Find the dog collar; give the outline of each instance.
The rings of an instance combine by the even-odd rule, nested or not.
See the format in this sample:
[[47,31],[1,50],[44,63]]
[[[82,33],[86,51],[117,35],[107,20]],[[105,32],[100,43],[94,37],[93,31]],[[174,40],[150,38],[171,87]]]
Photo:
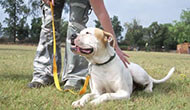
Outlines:
[[114,59],[116,55],[115,53],[114,55],[109,58],[109,60],[103,63],[96,63],[95,65],[99,66],[104,65],[108,63]]

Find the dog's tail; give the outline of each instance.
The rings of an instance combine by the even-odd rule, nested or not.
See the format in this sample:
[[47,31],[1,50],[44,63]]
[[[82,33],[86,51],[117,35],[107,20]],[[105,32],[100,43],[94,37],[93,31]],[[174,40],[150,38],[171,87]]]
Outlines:
[[154,83],[162,83],[169,79],[172,75],[175,70],[175,67],[171,68],[167,75],[162,79],[158,80],[155,79],[150,76],[149,76]]

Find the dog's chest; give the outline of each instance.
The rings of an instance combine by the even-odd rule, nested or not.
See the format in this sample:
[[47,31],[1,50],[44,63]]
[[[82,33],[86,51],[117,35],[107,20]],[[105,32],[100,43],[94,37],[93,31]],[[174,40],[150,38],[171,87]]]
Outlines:
[[115,69],[113,68],[109,68],[101,66],[95,66],[91,67],[91,69],[90,74],[91,72],[91,78],[94,86],[95,84],[96,88],[96,89],[100,89],[103,92],[113,92],[117,90],[119,88],[115,85],[117,85],[118,81],[120,81],[120,79],[121,79],[119,74],[115,74],[117,73]]

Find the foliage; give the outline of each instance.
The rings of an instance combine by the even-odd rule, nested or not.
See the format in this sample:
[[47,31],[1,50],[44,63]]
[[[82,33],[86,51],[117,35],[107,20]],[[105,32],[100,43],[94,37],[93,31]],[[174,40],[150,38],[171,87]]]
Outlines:
[[169,49],[175,50],[176,48],[177,42],[175,36],[175,35],[172,30],[173,26],[172,24],[165,24],[166,30],[167,30],[165,34],[165,40],[163,42],[164,46],[166,50],[171,50]]
[[14,43],[17,37],[19,38],[18,31],[18,30],[20,31],[22,27],[22,25],[20,29],[19,24],[23,24],[21,23],[26,22],[27,15],[29,12],[29,10],[25,4],[23,0],[1,0],[0,3],[0,4],[5,11],[4,12],[8,14],[8,17],[5,18],[4,23],[8,24],[7,25],[7,26],[8,27],[4,28],[6,32],[6,36],[7,34],[9,38],[13,38]]
[[[31,9],[30,13],[34,18],[38,18],[41,14],[40,15],[41,10],[40,7],[42,3],[41,4],[41,0],[33,0],[31,1],[29,0],[28,3],[30,5]],[[69,11],[69,5],[68,4],[69,0],[65,0],[65,2],[64,9],[63,9],[65,13],[68,13]]]
[[98,20],[94,20],[95,23],[95,27],[98,28],[103,29],[103,28]]
[[0,21],[0,37],[1,37],[3,30],[2,32],[3,28],[2,30],[2,25]]
[[2,25],[0,21],[0,32],[2,29]]
[[32,21],[31,25],[30,34],[31,42],[36,43],[39,41],[40,34],[41,30],[42,20],[41,22],[41,17],[37,18],[33,18]]
[[[117,16],[113,16],[113,18],[110,18],[111,20],[112,25],[116,36],[119,41],[120,37],[122,37],[121,34],[123,31],[123,27],[122,27],[120,22]],[[103,28],[98,20],[94,20],[95,24],[95,27],[98,28],[103,29]]]
[[127,31],[126,35],[125,36],[125,40],[127,44],[133,47],[143,47],[145,43],[145,40],[144,42],[143,37],[144,33],[143,35],[143,29],[142,25],[139,24],[135,18],[132,23],[125,23],[125,25],[124,25]]
[[174,49],[178,43],[179,44],[185,42],[190,42],[190,30],[189,32],[190,28],[190,10],[183,10],[181,14],[181,21],[174,21],[174,23],[168,26],[168,32],[169,30],[168,38],[164,41],[164,45],[170,49]]
[[181,16],[180,17],[182,22],[184,22],[186,24],[190,24],[190,9],[186,9],[188,10],[182,10]]
[[158,24],[157,22],[153,22],[149,27],[149,34],[150,36],[149,43],[153,48],[154,50],[158,50],[164,48],[161,46],[164,46],[164,42],[166,38],[168,31],[168,29],[166,25]]
[[121,34],[123,31],[124,30],[122,26],[121,27],[121,22],[119,21],[118,16],[113,16],[113,18],[111,18],[112,25],[116,36],[118,40],[121,36],[122,38]]
[[19,40],[23,40],[29,36],[29,25],[27,24],[26,23],[25,19],[21,19],[19,24],[17,26],[17,37]]
[[190,28],[190,9],[186,10],[183,10],[180,19],[181,17],[181,21],[179,22],[175,22],[174,27],[173,25],[173,29],[172,27],[171,30],[177,37],[176,39],[178,43],[183,43],[185,41],[190,42],[190,30],[189,32]]
[[[41,19],[41,17],[37,18],[33,18],[32,20],[30,32],[30,41],[28,42],[37,43],[38,43],[40,35],[42,22]],[[60,27],[59,31],[60,30],[61,41],[64,42],[65,42],[66,36],[67,36],[67,32],[68,22],[63,20],[61,20]]]
[[[151,50],[155,50],[159,51],[162,49],[168,50],[172,49],[176,49],[176,45],[185,42],[190,42],[190,11],[188,8],[187,10],[183,10],[181,14],[181,20],[179,21],[174,21],[174,23],[172,24],[158,24],[158,22],[153,22],[149,27],[145,28],[143,27],[134,19],[132,23],[125,23],[125,27],[127,30],[126,36],[125,37],[125,41],[122,42],[132,47],[141,47],[150,48]],[[147,47],[144,45],[147,44]]]
[[31,14],[34,18],[38,18],[40,15],[40,10],[41,12],[40,8],[41,0],[33,0],[31,1],[29,0],[28,3],[31,8],[30,12],[30,16]]
[[[33,42],[37,43],[39,39],[41,27],[41,20],[39,16],[40,14],[41,16],[40,11],[41,11],[40,8],[41,1],[37,0],[33,0],[32,3],[30,0],[29,2],[31,9],[31,14],[33,17],[32,21],[30,34],[32,42]],[[68,22],[67,22],[63,20],[62,20],[60,24],[60,31],[61,41],[65,41],[66,37],[67,31]],[[68,0],[65,1],[64,9],[63,9],[65,13],[68,13],[69,11]]]

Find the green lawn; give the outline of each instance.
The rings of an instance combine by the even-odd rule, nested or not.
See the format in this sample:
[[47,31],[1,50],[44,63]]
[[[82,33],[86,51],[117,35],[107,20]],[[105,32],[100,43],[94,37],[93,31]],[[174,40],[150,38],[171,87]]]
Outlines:
[[[90,110],[128,110],[126,109],[133,110],[190,110],[190,55],[170,53],[148,52],[131,52],[127,51],[126,53],[130,56],[129,60],[139,64],[148,71],[149,74],[154,77],[159,79],[163,77],[167,74],[171,67],[175,66],[176,68],[173,77],[165,83],[154,86],[153,93],[148,94],[142,91],[135,91],[132,95],[130,100],[126,101],[127,100],[112,101],[106,102],[96,107],[88,105],[81,109]],[[73,95],[67,92],[61,92],[56,89],[55,86],[51,86],[43,88],[37,89],[31,89],[27,88],[27,84],[31,81],[32,77],[33,67],[33,61],[35,54],[36,50],[36,46],[12,45],[0,45],[0,110],[67,110],[72,109],[71,104],[74,101],[80,98],[82,96]],[[63,48],[61,53],[64,53]]]

